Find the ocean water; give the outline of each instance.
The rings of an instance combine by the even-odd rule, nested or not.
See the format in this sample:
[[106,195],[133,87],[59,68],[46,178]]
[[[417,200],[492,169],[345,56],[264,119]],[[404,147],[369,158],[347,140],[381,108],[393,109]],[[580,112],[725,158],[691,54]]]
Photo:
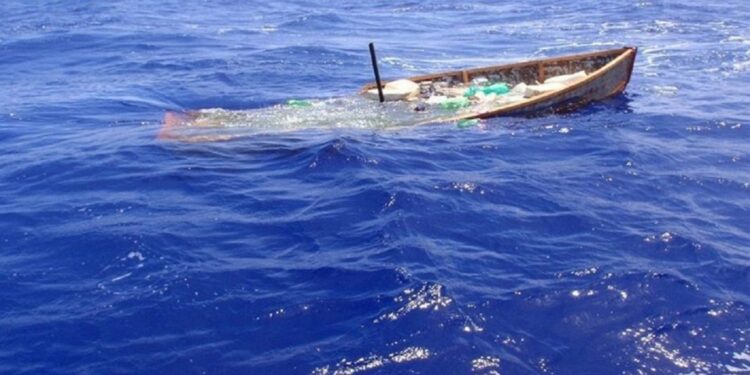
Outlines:
[[[0,295],[0,373],[323,374],[709,374],[750,372],[750,39],[750,2],[738,0],[704,4],[686,1],[524,2],[467,1],[275,2],[241,1],[5,1],[0,2]],[[211,108],[256,109],[300,98],[326,99],[350,96],[371,76],[366,43],[375,41],[384,78],[634,45],[640,47],[632,81],[623,95],[571,114],[526,118],[496,118],[463,130],[452,123],[388,130],[321,121],[313,128],[275,133],[272,122],[264,132],[226,142],[184,143],[157,139],[164,112]]]

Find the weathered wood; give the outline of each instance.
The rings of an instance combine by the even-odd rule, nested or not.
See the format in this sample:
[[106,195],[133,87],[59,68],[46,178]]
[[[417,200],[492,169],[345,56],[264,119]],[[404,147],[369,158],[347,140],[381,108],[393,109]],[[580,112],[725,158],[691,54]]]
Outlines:
[[540,62],[538,68],[538,77],[537,81],[541,83],[544,82],[545,78],[545,74],[544,67],[545,67],[543,62]]
[[[458,78],[466,83],[473,77],[480,75],[496,76],[510,84],[543,82],[546,77],[575,73],[576,71],[585,70],[588,74],[587,78],[560,90],[549,92],[511,104],[501,105],[495,108],[481,112],[463,114],[433,122],[439,122],[478,118],[485,118],[526,113],[532,113],[550,109],[555,110],[578,106],[594,101],[601,100],[620,93],[625,89],[630,80],[637,51],[633,46],[618,49],[595,52],[509,64],[475,68],[459,71],[452,71],[419,76],[408,78],[416,82],[450,78]],[[368,84],[361,90],[364,92],[374,87],[373,84]]]

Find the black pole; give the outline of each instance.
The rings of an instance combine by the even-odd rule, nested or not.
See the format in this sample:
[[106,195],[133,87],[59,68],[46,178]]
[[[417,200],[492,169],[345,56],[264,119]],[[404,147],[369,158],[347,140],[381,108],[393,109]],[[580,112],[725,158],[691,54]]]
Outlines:
[[384,101],[384,97],[378,68],[377,61],[375,53],[374,44],[369,42],[369,47],[374,73],[380,101],[382,104]]

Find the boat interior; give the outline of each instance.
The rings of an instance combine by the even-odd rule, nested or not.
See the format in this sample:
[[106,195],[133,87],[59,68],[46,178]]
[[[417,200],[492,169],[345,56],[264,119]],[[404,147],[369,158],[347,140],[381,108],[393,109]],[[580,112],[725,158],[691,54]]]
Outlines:
[[[459,84],[468,84],[477,77],[485,77],[491,81],[498,82],[504,82],[511,86],[523,83],[530,85],[544,82],[548,78],[562,75],[573,74],[580,71],[590,74],[600,69],[629,49],[627,47],[618,49],[554,58],[549,58],[525,62],[453,71],[410,77],[409,79],[417,83],[434,80],[449,80]],[[363,92],[377,87],[375,83],[371,83],[363,87]]]

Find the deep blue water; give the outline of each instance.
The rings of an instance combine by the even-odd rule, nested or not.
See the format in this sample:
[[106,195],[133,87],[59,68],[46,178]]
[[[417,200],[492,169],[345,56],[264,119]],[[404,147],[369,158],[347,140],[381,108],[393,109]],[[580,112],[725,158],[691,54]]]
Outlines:
[[[0,287],[0,373],[459,374],[741,373],[750,371],[750,47],[750,2],[729,0],[712,5],[674,1],[602,2],[385,1],[357,2],[152,1],[98,2],[3,0],[0,4]],[[632,82],[624,95],[566,116],[494,119],[464,130],[451,123],[387,131],[342,128],[259,134],[226,142],[189,144],[156,140],[164,112],[216,107],[232,109],[260,108],[294,98],[349,96],[371,78],[367,42],[376,41],[385,78],[633,45],[640,47]]]

